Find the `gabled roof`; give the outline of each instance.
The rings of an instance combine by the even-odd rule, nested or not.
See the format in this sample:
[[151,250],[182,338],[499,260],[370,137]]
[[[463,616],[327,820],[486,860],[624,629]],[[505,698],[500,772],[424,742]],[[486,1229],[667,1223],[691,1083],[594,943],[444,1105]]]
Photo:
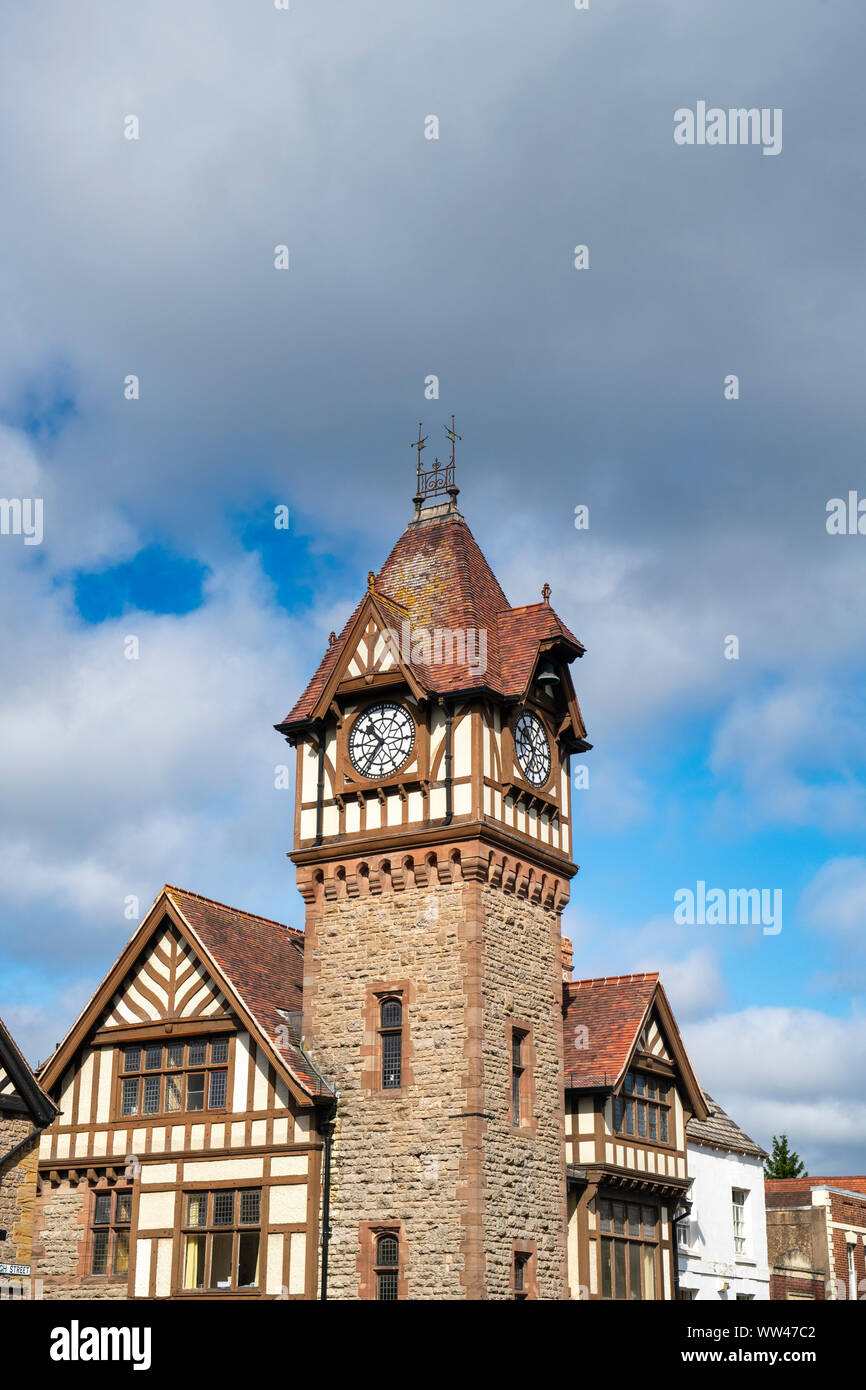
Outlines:
[[[566,982],[564,1002],[564,1063],[567,1086],[574,1089],[615,1085],[624,1071],[655,993],[659,978],[656,972]],[[587,1030],[579,1036],[588,1040],[590,1046],[583,1048],[576,1040],[576,1029],[581,1026]]]
[[38,1128],[50,1124],[58,1112],[57,1108],[41,1087],[35,1074],[26,1061],[6,1027],[0,1018],[0,1108],[17,1109],[20,1104]]
[[645,972],[564,983],[563,1014],[565,1087],[570,1090],[618,1090],[632,1061],[643,1029],[655,1012],[695,1116],[706,1119],[707,1106],[687,1054],[657,972]]
[[[518,699],[525,692],[542,644],[556,649],[567,662],[584,653],[584,648],[547,602],[512,609],[462,515],[449,504],[425,508],[418,520],[411,521],[374,579],[371,592],[391,615],[391,625],[399,632],[404,621],[413,629],[485,631],[487,644],[486,670],[477,669],[471,662],[432,663],[412,662],[412,673],[427,693],[437,696],[487,689],[506,699]],[[286,733],[308,722],[341,658],[364,604],[363,599],[323,658],[306,689],[278,728]]]
[[332,1093],[296,1043],[288,1038],[286,1022],[280,1010],[292,1013],[300,1009],[303,963],[303,933],[282,924],[166,884],[140,926],[56,1051],[43,1067],[39,1078],[46,1089],[56,1082],[78,1048],[94,1030],[120,983],[124,980],[167,916],[192,948],[243,1023],[271,1055],[298,1100],[306,1103]]
[[687,1122],[686,1131],[688,1141],[729,1151],[741,1153],[763,1159],[768,1156],[766,1152],[745,1134],[710,1095],[704,1091],[708,1112],[706,1120],[699,1120],[694,1117]]

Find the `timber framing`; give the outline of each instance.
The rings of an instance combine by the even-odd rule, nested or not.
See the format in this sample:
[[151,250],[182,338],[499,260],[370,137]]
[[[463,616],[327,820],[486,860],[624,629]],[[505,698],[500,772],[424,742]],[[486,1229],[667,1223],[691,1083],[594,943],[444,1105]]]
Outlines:
[[[51,1058],[44,1064],[39,1077],[40,1083],[47,1091],[56,1084],[84,1041],[97,1031],[103,1036],[115,1030],[97,1027],[115,992],[133,969],[140,956],[164,921],[168,920],[206,966],[209,973],[226,996],[239,1023],[262,1043],[300,1106],[313,1106],[314,1097],[292,1071],[271,1037],[244,1001],[236,984],[228,979],[202,939],[193,929],[173,900],[168,884],[157,897],[141,924]],[[176,1026],[186,1032],[211,1031],[209,1023],[201,1027],[177,1016],[158,1021],[162,1027]]]

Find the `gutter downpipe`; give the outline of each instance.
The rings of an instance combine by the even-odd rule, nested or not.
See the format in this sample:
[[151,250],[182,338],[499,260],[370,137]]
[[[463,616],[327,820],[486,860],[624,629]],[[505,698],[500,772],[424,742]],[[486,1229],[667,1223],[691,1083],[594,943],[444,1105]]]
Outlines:
[[324,1169],[323,1182],[321,1258],[321,1280],[320,1301],[327,1301],[328,1260],[330,1232],[331,1152],[337,1103],[334,1099],[319,1126],[324,1138],[323,1164]]
[[673,1277],[674,1301],[679,1301],[680,1288],[679,1279],[679,1249],[676,1226],[691,1215],[693,1204],[690,1200],[682,1199],[679,1205],[684,1209],[678,1213],[676,1209],[671,1217],[673,1260]]

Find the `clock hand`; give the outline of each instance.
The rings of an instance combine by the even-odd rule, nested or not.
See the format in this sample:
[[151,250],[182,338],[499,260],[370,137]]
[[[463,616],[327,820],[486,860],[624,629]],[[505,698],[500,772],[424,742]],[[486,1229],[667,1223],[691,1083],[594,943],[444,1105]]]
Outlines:
[[382,746],[384,742],[384,738],[380,737],[377,742],[376,746],[373,751],[369,756],[367,764],[368,771],[371,768],[378,754],[379,750]]

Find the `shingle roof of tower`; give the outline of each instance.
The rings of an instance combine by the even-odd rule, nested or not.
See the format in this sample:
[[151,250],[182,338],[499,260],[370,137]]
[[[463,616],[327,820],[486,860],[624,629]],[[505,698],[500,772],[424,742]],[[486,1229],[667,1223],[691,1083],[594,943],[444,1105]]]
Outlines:
[[694,1142],[762,1158],[767,1158],[766,1152],[745,1134],[710,1095],[704,1091],[704,1096],[709,1112],[706,1120],[702,1121],[693,1118],[688,1121],[686,1129],[687,1138]]
[[[487,652],[486,671],[468,662],[426,664],[412,662],[412,672],[426,690],[440,695],[487,687],[507,698],[520,696],[528,683],[539,642],[557,638],[582,655],[583,646],[546,602],[512,609],[463,517],[448,505],[427,508],[420,521],[410,522],[374,579],[374,595],[393,615],[396,629],[405,620],[413,628],[486,632]],[[362,604],[358,605],[334,643],[329,647],[307,687],[283,722],[286,726],[307,720],[341,656]]]

